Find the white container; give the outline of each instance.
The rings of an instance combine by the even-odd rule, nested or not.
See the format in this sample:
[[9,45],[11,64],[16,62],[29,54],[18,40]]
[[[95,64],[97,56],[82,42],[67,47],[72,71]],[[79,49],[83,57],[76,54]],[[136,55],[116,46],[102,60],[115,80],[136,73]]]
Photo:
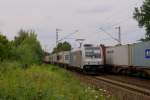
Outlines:
[[121,46],[107,47],[106,50],[106,64],[116,66],[122,66],[126,67],[130,66],[130,62],[131,63],[130,61],[131,57],[130,49],[131,51],[130,47],[131,49],[131,45],[121,45]]

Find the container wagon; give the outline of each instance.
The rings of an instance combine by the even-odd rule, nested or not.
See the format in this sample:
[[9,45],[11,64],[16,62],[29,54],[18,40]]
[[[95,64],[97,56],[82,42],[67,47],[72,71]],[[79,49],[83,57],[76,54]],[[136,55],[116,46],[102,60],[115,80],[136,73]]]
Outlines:
[[130,63],[131,56],[131,52],[130,51],[132,50],[130,50],[132,46],[133,45],[120,45],[118,46],[106,47],[106,66],[110,68],[108,68],[106,69],[110,69],[115,72],[119,72],[127,70],[130,65],[131,61]]
[[138,74],[137,73],[141,75],[150,76],[150,42],[142,42],[138,43],[127,45],[114,46],[110,47],[106,47],[106,69],[108,69],[112,71],[112,72],[129,74],[136,74],[134,73]]
[[61,66],[65,67],[66,65],[66,68],[69,64],[70,60],[70,51],[64,51],[57,53],[57,63]]

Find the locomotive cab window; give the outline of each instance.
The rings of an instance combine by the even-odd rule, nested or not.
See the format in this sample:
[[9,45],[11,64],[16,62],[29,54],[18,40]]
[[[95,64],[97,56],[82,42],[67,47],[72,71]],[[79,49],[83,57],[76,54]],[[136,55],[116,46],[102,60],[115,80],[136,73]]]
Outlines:
[[90,58],[100,58],[101,57],[100,48],[96,47],[95,48],[93,47],[91,48],[86,48],[85,51],[85,57]]

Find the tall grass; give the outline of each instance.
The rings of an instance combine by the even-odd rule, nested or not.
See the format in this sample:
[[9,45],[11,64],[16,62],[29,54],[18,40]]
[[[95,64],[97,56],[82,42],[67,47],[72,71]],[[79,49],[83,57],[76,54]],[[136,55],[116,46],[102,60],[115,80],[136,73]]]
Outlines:
[[80,83],[72,74],[64,70],[57,67],[58,66],[47,65],[37,66],[39,65],[34,65],[27,69],[21,69],[19,66],[21,65],[16,62],[7,63],[5,62],[0,64],[0,100],[104,100],[108,99],[107,97],[100,94],[100,92],[95,90],[91,88],[89,88],[85,85]]

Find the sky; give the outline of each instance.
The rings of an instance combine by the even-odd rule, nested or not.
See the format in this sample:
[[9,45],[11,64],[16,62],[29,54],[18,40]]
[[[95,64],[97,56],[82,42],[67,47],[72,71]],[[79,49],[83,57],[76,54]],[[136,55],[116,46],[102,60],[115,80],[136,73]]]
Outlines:
[[116,45],[118,41],[116,41],[103,31],[101,29],[105,30],[108,33],[115,38],[118,38],[118,30],[115,28],[119,26],[121,27],[121,36],[122,44],[128,44],[137,42],[140,38],[144,37],[145,32],[143,28],[139,28],[137,21],[133,19],[133,13],[135,7],[139,7],[143,4],[143,0],[0,0],[0,32],[5,35],[11,40],[17,35],[17,33],[20,29],[29,30],[31,29],[35,31],[38,36],[38,38],[41,43],[42,47],[48,51],[51,51],[55,47],[56,43],[55,44],[56,38],[56,28],[60,29],[59,34],[59,40],[66,36],[69,36],[61,42],[66,41],[70,42],[73,48],[78,47],[79,43],[74,39],[85,39],[84,43],[100,44],[111,45]]

